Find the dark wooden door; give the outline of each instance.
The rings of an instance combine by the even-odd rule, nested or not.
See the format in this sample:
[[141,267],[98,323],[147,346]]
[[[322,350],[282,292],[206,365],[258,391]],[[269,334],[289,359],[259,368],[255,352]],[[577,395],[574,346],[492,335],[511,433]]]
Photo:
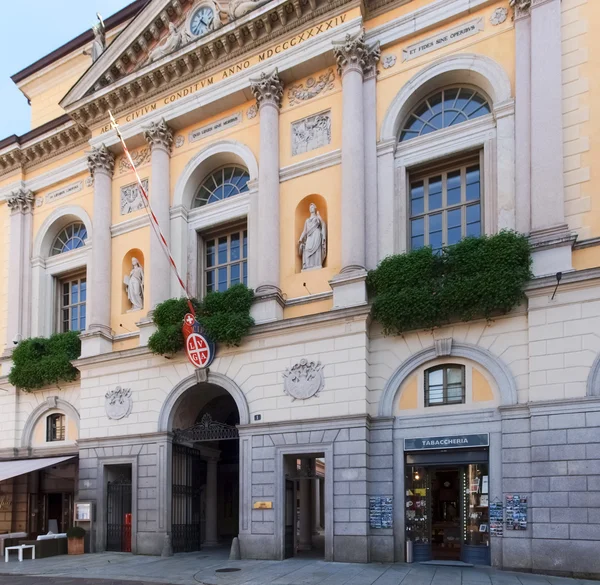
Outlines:
[[285,511],[285,558],[290,558],[294,556],[294,537],[296,512],[294,482],[290,480],[286,480]]

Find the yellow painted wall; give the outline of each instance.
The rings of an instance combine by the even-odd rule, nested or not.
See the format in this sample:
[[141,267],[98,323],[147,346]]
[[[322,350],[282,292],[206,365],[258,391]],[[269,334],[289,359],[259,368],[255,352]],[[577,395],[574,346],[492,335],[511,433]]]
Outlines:
[[489,382],[482,372],[480,372],[476,367],[472,367],[472,398],[473,402],[485,402],[494,400],[494,394],[491,386]]
[[419,394],[418,389],[418,378],[417,374],[413,374],[403,385],[400,393],[399,404],[399,410],[412,410],[418,408],[418,398]]
[[48,446],[57,447],[69,442],[74,442],[78,440],[78,430],[76,422],[67,415],[65,415],[66,421],[66,440],[63,442],[52,442],[48,443],[46,440],[46,433],[47,417],[54,413],[61,412],[58,410],[52,410],[54,411],[49,411],[39,418],[34,428],[32,436],[32,447]]

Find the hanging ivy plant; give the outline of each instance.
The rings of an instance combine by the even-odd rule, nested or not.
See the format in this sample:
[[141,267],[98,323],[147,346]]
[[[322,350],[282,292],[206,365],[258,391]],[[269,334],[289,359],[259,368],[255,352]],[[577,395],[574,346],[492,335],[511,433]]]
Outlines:
[[[255,292],[242,284],[232,286],[227,291],[209,293],[202,302],[192,299],[197,319],[204,328],[206,333],[213,341],[229,346],[238,346],[254,324],[250,311]],[[184,340],[182,330],[183,318],[189,311],[188,300],[183,298],[168,300],[158,305],[154,311],[153,318],[158,330],[149,338],[149,348],[154,353],[163,355],[176,353],[184,348]]]
[[81,353],[81,343],[78,332],[72,331],[53,335],[49,338],[32,338],[21,341],[14,350],[12,355],[13,365],[8,377],[10,383],[19,388],[28,391],[63,382],[75,381],[79,371],[72,365],[72,361],[79,358]]
[[368,283],[372,304],[373,317],[382,324],[385,335],[398,335],[410,330],[431,328],[444,325],[454,321],[468,321],[478,318],[490,319],[495,315],[507,313],[524,300],[524,288],[531,276],[531,255],[529,243],[525,236],[509,231],[502,231],[498,235],[468,238],[437,253],[428,247],[384,259],[379,266],[368,274]]

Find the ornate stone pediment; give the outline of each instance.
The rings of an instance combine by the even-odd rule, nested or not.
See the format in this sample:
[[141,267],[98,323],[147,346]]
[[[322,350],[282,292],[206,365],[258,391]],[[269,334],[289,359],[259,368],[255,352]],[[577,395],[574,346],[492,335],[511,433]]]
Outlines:
[[266,50],[284,36],[289,37],[297,22],[300,33],[312,20],[323,18],[353,0],[151,0],[120,34],[99,56],[89,69],[63,99],[60,105],[79,123],[86,127],[108,120],[108,109],[116,114],[131,109],[141,102],[172,88],[198,82],[205,71],[210,76],[217,66],[226,70],[228,65],[242,62],[251,54],[258,54],[261,48]]

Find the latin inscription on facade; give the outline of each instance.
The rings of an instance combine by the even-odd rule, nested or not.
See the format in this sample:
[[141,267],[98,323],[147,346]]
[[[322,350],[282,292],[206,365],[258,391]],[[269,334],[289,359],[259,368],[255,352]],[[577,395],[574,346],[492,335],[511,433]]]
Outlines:
[[[142,209],[144,208],[144,202],[142,193],[137,183],[132,183],[121,188],[121,192],[120,205],[121,215],[125,215]],[[147,178],[142,180],[143,187],[148,194],[149,182]]]
[[292,155],[294,156],[318,149],[331,143],[332,137],[331,124],[331,111],[321,113],[311,116],[298,121],[292,124]]
[[474,35],[478,33],[484,29],[484,22],[483,18],[478,18],[448,30],[438,33],[434,36],[422,40],[414,44],[410,45],[403,50],[403,61],[411,60],[420,56],[444,47]]
[[58,190],[53,191],[47,194],[45,198],[46,203],[50,203],[56,200],[73,194],[83,190],[83,181],[79,181]]
[[195,142],[239,124],[242,120],[242,112],[238,112],[238,113],[216,121],[195,130],[189,133],[189,142],[191,143]]

